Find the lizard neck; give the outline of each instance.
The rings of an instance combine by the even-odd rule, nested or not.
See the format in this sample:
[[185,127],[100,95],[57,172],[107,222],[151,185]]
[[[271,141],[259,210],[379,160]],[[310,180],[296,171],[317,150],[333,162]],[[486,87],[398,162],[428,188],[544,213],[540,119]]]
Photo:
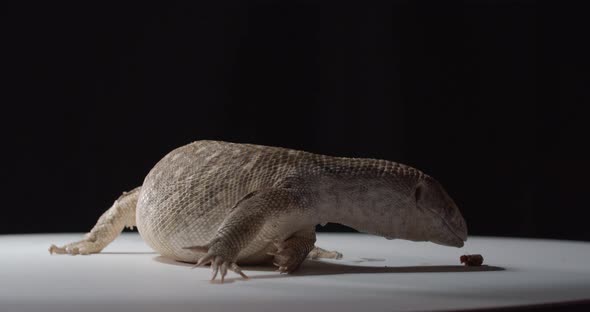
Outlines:
[[357,176],[327,176],[321,177],[316,185],[318,192],[317,208],[319,223],[323,224],[327,222],[338,223],[351,227],[361,232],[377,235],[392,239],[400,236],[398,232],[403,231],[408,217],[408,207],[411,197],[402,183],[392,183],[392,180],[382,177],[369,175]]

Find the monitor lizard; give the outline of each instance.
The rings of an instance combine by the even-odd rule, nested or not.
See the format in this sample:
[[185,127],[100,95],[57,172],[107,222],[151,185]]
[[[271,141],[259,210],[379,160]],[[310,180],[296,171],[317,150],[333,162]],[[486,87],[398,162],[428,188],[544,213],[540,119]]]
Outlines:
[[428,241],[449,246],[462,247],[467,238],[466,223],[457,206],[441,185],[435,179],[415,168],[391,161],[374,159],[336,157],[277,147],[203,140],[177,148],[161,159],[146,176],[142,185],[120,196],[82,240],[62,246],[51,245],[49,253],[70,254],[85,254],[98,253],[117,237],[125,227],[136,227],[147,244],[163,256],[198,265],[211,264],[212,275],[211,280],[215,280],[219,272],[222,283],[229,269],[247,278],[238,264],[274,263],[283,274],[295,271],[306,258],[341,258],[341,253],[315,247],[316,225],[330,222],[343,224],[360,231],[393,239],[397,238],[415,241]]

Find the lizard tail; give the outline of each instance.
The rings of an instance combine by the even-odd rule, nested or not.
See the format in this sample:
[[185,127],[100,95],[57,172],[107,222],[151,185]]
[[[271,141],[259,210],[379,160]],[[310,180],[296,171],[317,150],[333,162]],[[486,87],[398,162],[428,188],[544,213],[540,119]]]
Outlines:
[[68,244],[62,247],[51,245],[48,252],[62,254],[66,253],[73,254],[85,254],[98,253],[119,236],[119,235],[125,227],[133,228],[136,224],[136,207],[141,187],[138,187],[128,192],[124,192],[113,204],[106,212],[104,212],[90,232],[86,234],[82,240]]

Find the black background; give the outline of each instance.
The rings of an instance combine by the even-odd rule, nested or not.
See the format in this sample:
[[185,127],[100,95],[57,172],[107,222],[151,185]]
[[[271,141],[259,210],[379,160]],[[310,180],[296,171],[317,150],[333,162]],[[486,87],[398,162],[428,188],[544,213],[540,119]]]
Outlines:
[[[149,169],[172,148],[203,138],[288,147],[332,155],[389,159],[413,165],[440,180],[462,209],[472,235],[522,236],[589,240],[588,214],[587,117],[582,108],[589,103],[590,50],[586,46],[589,35],[588,11],[575,2],[538,3],[534,1],[447,1],[269,2],[202,1],[182,4],[32,4],[2,9],[3,89],[2,122],[4,165],[0,233],[57,232],[89,231],[100,214],[123,192],[141,184]],[[328,230],[347,230],[330,224]]]

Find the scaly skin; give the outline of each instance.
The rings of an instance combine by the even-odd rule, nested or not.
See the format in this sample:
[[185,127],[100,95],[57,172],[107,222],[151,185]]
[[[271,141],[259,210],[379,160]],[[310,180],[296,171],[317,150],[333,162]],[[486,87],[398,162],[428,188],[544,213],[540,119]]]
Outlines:
[[467,238],[466,224],[456,205],[436,180],[418,170],[408,166],[385,160],[333,157],[282,148],[215,141],[198,141],[173,150],[150,171],[141,187],[122,196],[101,218],[84,240],[61,247],[51,246],[50,253],[98,253],[119,234],[123,227],[136,225],[143,239],[155,250],[164,256],[201,265],[211,262],[214,280],[220,270],[222,282],[229,268],[245,277],[237,264],[274,262],[281,272],[293,272],[309,254],[315,257],[340,258],[340,254],[315,247],[315,225],[330,222],[345,224],[363,232],[382,236],[389,239],[398,238],[416,241],[430,241],[444,245],[460,247]]

